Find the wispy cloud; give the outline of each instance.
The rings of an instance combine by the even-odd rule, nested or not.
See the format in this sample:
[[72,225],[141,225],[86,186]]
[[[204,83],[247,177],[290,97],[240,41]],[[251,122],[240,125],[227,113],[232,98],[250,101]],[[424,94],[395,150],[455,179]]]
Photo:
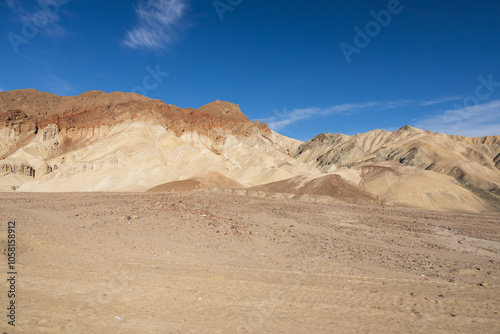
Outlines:
[[349,115],[360,112],[373,111],[383,111],[397,108],[412,107],[423,107],[440,104],[451,101],[458,100],[458,97],[449,97],[431,100],[398,100],[381,102],[377,101],[362,103],[356,103],[342,104],[324,108],[311,107],[299,109],[295,109],[288,111],[286,109],[281,112],[276,109],[273,110],[274,116],[262,120],[267,122],[270,128],[276,131],[281,130],[291,124],[317,116],[324,116],[336,114]]
[[373,102],[368,102],[370,103],[358,104],[345,104],[337,105],[326,108],[321,108],[313,107],[298,109],[294,109],[290,111],[285,110],[281,112],[276,109],[274,111],[275,116],[263,120],[268,122],[269,127],[274,130],[280,130],[293,123],[310,118],[314,116],[324,116],[332,114],[347,113],[356,112],[372,107],[377,103]]
[[454,97],[449,97],[432,100],[426,101],[422,101],[418,104],[421,106],[427,106],[440,104],[448,102],[461,100],[464,98],[460,96],[456,96]]
[[140,0],[135,10],[138,17],[138,23],[133,29],[128,31],[123,43],[127,46],[135,49],[139,48],[158,49],[163,49],[167,47],[176,40],[181,23],[187,7],[187,0]]
[[453,101],[457,101],[463,99],[463,98],[459,96],[449,97],[440,98],[429,100],[398,100],[383,102],[381,103],[382,107],[382,110],[386,110],[390,109],[406,107],[412,106],[423,107],[442,104]]
[[472,107],[451,110],[447,110],[440,114],[418,121],[414,126],[427,130],[448,134],[465,135],[463,136],[477,137],[489,135],[500,135],[500,100],[495,100],[490,102]]

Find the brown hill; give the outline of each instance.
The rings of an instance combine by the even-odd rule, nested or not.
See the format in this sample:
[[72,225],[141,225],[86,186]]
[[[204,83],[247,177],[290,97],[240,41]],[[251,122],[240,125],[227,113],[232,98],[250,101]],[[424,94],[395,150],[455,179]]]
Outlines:
[[[102,133],[107,133],[110,127],[128,120],[147,120],[163,126],[171,130],[178,136],[185,132],[194,131],[220,141],[225,139],[219,136],[221,132],[248,136],[252,134],[261,133],[269,136],[271,132],[265,123],[256,123],[250,122],[237,105],[228,102],[216,101],[204,106],[197,110],[189,108],[183,109],[133,93],[114,92],[109,94],[99,91],[91,91],[75,96],[67,96],[63,97],[30,89],[5,92],[0,92],[0,126],[7,129],[10,136],[19,136],[25,140],[32,137],[49,124],[55,124],[61,133],[66,137],[74,139],[80,139]],[[16,146],[10,145],[1,146],[0,159],[5,158]]]
[[77,96],[59,96],[28,89],[0,93],[0,191],[161,191],[221,188],[232,189],[237,193],[266,195],[287,194],[298,199],[313,199],[319,196],[350,203],[408,206],[437,210],[486,212],[500,209],[500,136],[472,138],[433,133],[406,126],[394,132],[379,130],[353,136],[338,134],[322,134],[305,143],[282,136],[269,129],[265,123],[251,122],[241,111],[238,105],[217,100],[198,109],[179,107],[132,93],[90,91]]
[[293,194],[299,197],[303,195],[316,196],[326,196],[347,203],[367,205],[374,205],[379,204],[375,197],[364,191],[357,186],[347,181],[339,175],[328,174],[322,176],[312,177],[300,176],[289,179],[266,184],[249,188],[249,190],[260,191],[271,194]]
[[406,126],[394,132],[375,130],[367,133],[350,136],[339,134],[322,134],[299,146],[294,155],[298,160],[315,166],[323,172],[333,172],[339,169],[366,165],[386,161],[393,161],[399,164],[450,176],[463,187],[470,190],[491,203],[500,203],[500,136],[492,136],[476,138],[453,136],[426,131]]
[[136,94],[115,92],[109,94],[98,91],[90,91],[77,96],[63,97],[28,89],[0,93],[0,190],[41,191],[142,191],[164,183],[193,178],[211,171],[217,172],[244,186],[250,186],[303,174],[319,173],[316,169],[293,159],[290,155],[300,143],[271,131],[265,123],[252,122],[242,113],[238,105],[218,100],[197,109],[188,108],[184,109]]
[[232,179],[217,172],[212,172],[203,175],[185,180],[174,181],[156,186],[148,190],[148,192],[182,191],[199,190],[207,190],[212,188],[221,189],[227,189],[240,188],[243,186]]
[[339,202],[366,205],[377,205],[418,208],[428,210],[462,212],[494,212],[500,210],[498,202],[488,200],[459,185],[453,177],[390,161],[360,165],[349,169],[342,169],[319,176],[299,176],[284,180],[240,190],[231,190],[230,193],[250,195],[260,197],[289,198],[311,201]]

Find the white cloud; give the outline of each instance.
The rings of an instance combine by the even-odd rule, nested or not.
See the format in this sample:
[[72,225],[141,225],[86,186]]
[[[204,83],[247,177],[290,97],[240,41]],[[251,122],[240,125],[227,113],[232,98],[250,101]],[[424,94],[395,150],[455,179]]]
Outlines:
[[415,124],[415,126],[426,130],[448,134],[452,134],[473,137],[479,137],[489,135],[500,135],[500,100],[497,100],[471,107],[467,107],[459,109],[448,110],[441,114],[437,115],[421,120]]
[[294,109],[290,111],[285,110],[281,113],[276,109],[273,110],[274,116],[262,120],[268,123],[268,126],[275,131],[281,130],[287,126],[296,122],[314,117],[315,116],[324,116],[334,114],[339,114],[348,115],[359,112],[374,111],[383,111],[397,108],[412,107],[425,107],[444,103],[461,99],[459,97],[447,97],[430,100],[399,100],[379,102],[354,103],[337,105],[326,108],[322,108],[312,107],[300,109]]
[[133,29],[128,31],[123,43],[130,48],[139,48],[144,47],[150,49],[160,49],[165,48],[173,42],[177,37],[180,26],[181,20],[187,8],[187,0],[140,0],[135,10],[138,17],[139,22]]
[[289,111],[285,109],[282,113],[275,109],[274,112],[275,116],[262,120],[267,122],[270,128],[276,131],[282,129],[287,126],[298,121],[308,119],[314,116],[324,116],[332,114],[351,113],[361,111],[379,104],[376,102],[367,102],[369,103],[357,104],[348,104],[336,105],[331,107],[325,108],[310,107],[308,108],[296,109]]
[[406,107],[412,106],[423,107],[441,104],[453,101],[457,101],[462,99],[462,97],[457,96],[455,97],[450,97],[438,98],[431,100],[397,100],[380,103],[382,104],[382,110],[386,110],[390,109]]
[[422,106],[427,106],[445,103],[448,102],[462,100],[463,98],[459,96],[454,96],[456,97],[449,97],[443,98],[427,101],[420,101],[419,105]]

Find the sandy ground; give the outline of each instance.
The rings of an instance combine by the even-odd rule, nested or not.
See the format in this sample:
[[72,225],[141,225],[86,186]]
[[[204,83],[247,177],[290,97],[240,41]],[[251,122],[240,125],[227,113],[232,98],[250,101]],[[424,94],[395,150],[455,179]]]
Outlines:
[[[54,194],[0,193],[1,243],[3,253],[0,268],[3,282],[0,301],[2,333],[355,333],[500,333],[500,217],[441,213],[414,210],[303,202],[292,200],[248,197],[214,192],[191,192],[126,194],[92,193]],[[17,261],[16,302],[16,328],[7,325],[7,259],[5,252],[8,220],[16,220]]]

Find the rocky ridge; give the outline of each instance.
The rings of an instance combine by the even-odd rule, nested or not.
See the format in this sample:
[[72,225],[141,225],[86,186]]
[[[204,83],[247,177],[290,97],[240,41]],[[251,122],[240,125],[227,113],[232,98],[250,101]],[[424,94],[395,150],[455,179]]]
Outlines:
[[290,156],[300,142],[282,136],[270,130],[265,123],[251,122],[241,111],[238,105],[222,101],[215,101],[197,109],[179,107],[131,93],[90,91],[74,97],[62,97],[29,89],[0,93],[0,175],[4,180],[3,190],[16,189],[31,191],[141,191],[162,183],[195,177],[204,172],[219,172],[241,184],[248,185],[294,176],[297,172],[318,173],[314,168],[298,162]]
[[472,138],[434,133],[407,126],[393,132],[378,130],[352,136],[341,134],[321,134],[305,143],[285,137],[269,129],[265,123],[251,122],[241,111],[238,105],[218,100],[197,109],[179,107],[132,93],[90,91],[77,96],[60,96],[29,89],[0,93],[0,191],[39,191],[62,192],[87,191],[180,191],[219,188],[237,194],[308,200],[330,200],[356,204],[402,206],[445,211],[489,212],[500,211],[500,136]]
[[[500,136],[490,136],[474,138],[458,136],[453,136],[417,129],[410,126],[405,126],[394,132],[376,130],[352,136],[340,134],[322,134],[299,146],[293,156],[300,161],[308,163],[316,167],[324,173],[343,173],[347,169],[360,170],[363,177],[378,176],[388,173],[396,175],[391,165],[389,170],[378,163],[384,162],[394,162],[397,166],[397,173],[401,173],[405,166],[412,167],[416,171],[430,171],[451,177],[456,184],[471,191],[487,201],[497,205],[500,201]],[[405,168],[410,174],[412,169]],[[369,172],[367,168],[361,168],[370,165]]]

